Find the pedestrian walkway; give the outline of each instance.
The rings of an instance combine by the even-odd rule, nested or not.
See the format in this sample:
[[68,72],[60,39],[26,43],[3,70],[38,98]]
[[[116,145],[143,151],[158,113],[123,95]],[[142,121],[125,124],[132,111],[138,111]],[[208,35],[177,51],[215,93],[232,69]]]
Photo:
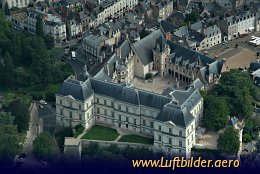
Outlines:
[[121,138],[123,135],[119,135],[114,141],[114,142],[118,142]]

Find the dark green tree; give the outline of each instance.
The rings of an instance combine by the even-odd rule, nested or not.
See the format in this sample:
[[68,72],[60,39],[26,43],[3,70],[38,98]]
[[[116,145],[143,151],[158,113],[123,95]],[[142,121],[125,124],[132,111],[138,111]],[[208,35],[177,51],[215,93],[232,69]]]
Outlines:
[[224,128],[228,121],[229,110],[228,105],[225,99],[226,98],[214,96],[212,95],[210,95],[204,99],[204,107],[203,124],[206,128],[210,130],[214,130],[218,131],[220,129]]
[[197,22],[197,21],[199,18],[199,13],[195,11],[193,11],[189,14],[186,14],[185,19],[186,22]]
[[4,8],[6,17],[7,16],[11,15],[10,14],[10,12],[8,2],[6,2]]
[[13,71],[14,67],[12,58],[9,52],[7,51],[6,50],[4,57],[3,55],[4,65],[2,65],[2,68],[0,64],[1,69],[0,67],[0,74],[1,72],[0,77],[0,84],[4,86],[9,87],[12,82],[13,78]]
[[53,142],[52,138],[49,134],[45,133],[41,133],[41,134],[37,136],[33,142],[33,152],[35,156],[41,159],[48,160],[50,159],[53,153]]
[[36,27],[36,35],[38,35],[42,37],[44,37],[43,22],[43,20],[41,16],[37,15],[36,20],[37,18]]
[[17,130],[17,129],[16,125],[0,125],[0,156],[1,166],[4,162],[7,166],[8,165],[12,164],[14,156],[20,152],[22,148],[21,144],[22,144],[24,140],[24,136],[21,135]]
[[54,38],[48,34],[44,36],[44,41],[46,45],[47,49],[49,49],[49,50],[53,48],[54,48],[55,44],[54,42]]
[[10,125],[14,124],[14,118],[11,114],[9,111],[9,113],[7,112],[0,112],[0,125]]
[[29,126],[30,114],[29,116],[28,106],[27,108],[26,104],[22,103],[20,99],[18,99],[13,101],[8,105],[7,110],[15,117],[14,122],[16,125],[17,123],[17,128],[19,132],[24,132],[28,130]]
[[220,151],[227,154],[236,154],[238,152],[240,145],[238,130],[237,130],[230,126],[231,127],[226,128],[226,129],[223,134],[220,135],[218,141],[216,142],[218,142],[217,146]]

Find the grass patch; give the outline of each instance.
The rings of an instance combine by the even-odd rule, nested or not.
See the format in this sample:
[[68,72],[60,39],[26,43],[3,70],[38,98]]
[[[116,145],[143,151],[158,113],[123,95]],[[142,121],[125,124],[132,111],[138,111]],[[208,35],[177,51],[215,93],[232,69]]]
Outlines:
[[119,136],[119,135],[115,129],[110,128],[98,125],[95,125],[92,129],[87,132],[82,138],[83,139],[96,140],[113,141]]
[[136,135],[132,135],[134,134],[130,135],[126,135],[122,136],[122,138],[118,141],[121,142],[129,142],[133,143],[148,144],[153,144],[153,142],[154,140],[150,138],[140,136]]

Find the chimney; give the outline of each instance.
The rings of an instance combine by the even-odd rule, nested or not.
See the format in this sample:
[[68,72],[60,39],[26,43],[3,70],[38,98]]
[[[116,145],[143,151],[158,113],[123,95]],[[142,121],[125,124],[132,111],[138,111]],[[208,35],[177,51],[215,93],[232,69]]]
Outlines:
[[168,31],[165,35],[166,41],[171,40],[171,33],[169,32]]
[[121,58],[121,55],[120,48],[116,48],[115,50],[116,56],[119,56],[117,57]]

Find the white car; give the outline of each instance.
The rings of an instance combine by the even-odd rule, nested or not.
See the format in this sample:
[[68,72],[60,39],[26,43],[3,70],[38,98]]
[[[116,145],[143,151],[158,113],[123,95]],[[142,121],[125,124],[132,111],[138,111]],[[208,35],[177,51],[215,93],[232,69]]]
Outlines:
[[47,102],[43,100],[40,100],[40,104],[45,105],[47,105]]

